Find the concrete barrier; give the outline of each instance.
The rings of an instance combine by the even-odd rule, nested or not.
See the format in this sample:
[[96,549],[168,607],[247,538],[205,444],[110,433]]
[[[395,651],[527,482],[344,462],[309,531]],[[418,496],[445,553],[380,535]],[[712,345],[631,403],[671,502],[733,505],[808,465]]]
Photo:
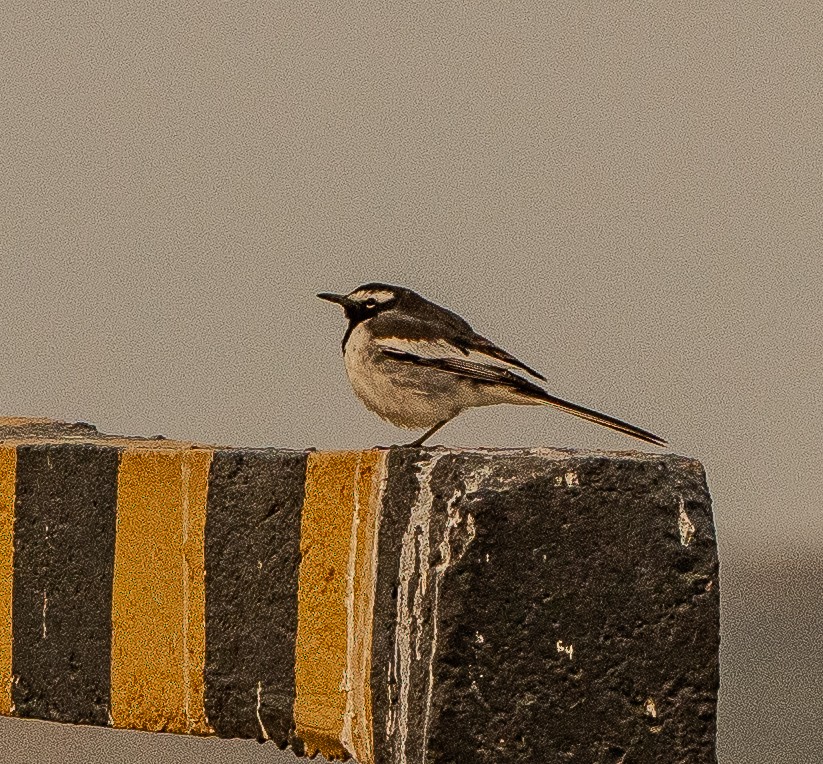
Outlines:
[[88,425],[0,419],[0,714],[73,723],[270,741],[299,755],[354,758],[363,764],[574,762],[606,764],[714,762],[719,633],[718,565],[709,493],[700,463],[675,455],[554,450],[470,450],[433,448],[332,452],[224,448],[164,440],[104,436]]

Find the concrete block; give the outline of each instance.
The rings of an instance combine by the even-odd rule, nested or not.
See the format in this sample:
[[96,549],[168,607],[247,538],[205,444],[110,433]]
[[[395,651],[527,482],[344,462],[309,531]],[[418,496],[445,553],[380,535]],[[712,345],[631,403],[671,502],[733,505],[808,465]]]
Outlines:
[[709,493],[701,464],[685,457],[631,452],[587,452],[549,449],[473,450],[435,448],[332,452],[224,448],[176,441],[102,436],[92,426],[0,419],[0,714],[80,724],[260,739],[305,755],[356,759],[364,764],[500,764],[525,761],[618,764],[714,762],[719,648],[718,564]]

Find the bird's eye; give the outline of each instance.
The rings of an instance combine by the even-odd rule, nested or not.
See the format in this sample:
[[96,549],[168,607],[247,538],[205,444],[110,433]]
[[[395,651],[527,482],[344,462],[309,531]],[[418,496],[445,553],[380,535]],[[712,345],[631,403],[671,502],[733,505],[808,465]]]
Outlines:
[[368,309],[372,309],[376,307],[377,303],[375,299],[373,298],[369,298],[364,301],[364,306]]

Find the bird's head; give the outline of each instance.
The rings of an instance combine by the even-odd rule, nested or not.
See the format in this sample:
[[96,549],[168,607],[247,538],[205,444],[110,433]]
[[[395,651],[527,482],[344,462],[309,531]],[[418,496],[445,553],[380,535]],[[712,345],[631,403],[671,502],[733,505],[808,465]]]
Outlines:
[[399,287],[377,283],[371,283],[359,287],[345,295],[326,293],[319,293],[317,297],[341,305],[344,310],[346,318],[354,324],[372,317],[395,307],[402,298],[409,290]]

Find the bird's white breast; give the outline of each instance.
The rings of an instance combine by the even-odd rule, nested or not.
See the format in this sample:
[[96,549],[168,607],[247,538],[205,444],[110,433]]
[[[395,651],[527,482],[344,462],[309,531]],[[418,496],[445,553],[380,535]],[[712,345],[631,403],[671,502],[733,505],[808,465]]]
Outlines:
[[[378,346],[371,341],[366,321],[356,326],[349,337],[345,348],[344,357],[347,374],[356,394],[368,409],[397,426],[412,429],[427,428],[458,413],[463,407],[458,396],[454,395],[455,378],[389,358],[382,354]],[[442,386],[431,384],[443,376]]]

